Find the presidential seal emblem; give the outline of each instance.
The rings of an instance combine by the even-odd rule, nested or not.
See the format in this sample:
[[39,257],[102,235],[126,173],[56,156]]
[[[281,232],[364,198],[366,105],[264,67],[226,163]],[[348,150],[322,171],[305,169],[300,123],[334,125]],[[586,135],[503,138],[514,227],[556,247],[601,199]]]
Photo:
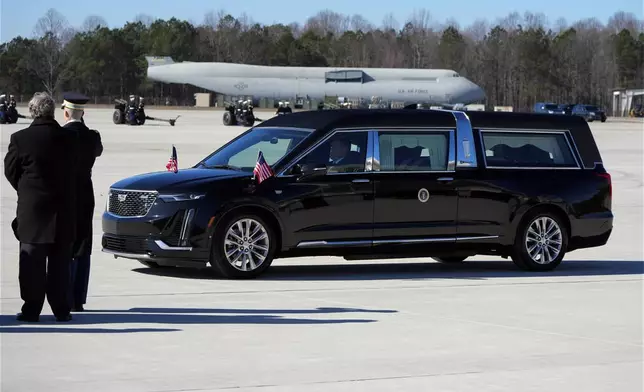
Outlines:
[[427,189],[423,188],[421,188],[418,193],[418,200],[422,203],[423,203],[427,202],[430,196],[430,195]]

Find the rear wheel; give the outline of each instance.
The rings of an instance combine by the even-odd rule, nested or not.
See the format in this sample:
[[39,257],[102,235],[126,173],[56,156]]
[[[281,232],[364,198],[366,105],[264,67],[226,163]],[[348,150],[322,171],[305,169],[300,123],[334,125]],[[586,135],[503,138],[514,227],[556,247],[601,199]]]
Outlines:
[[124,114],[123,112],[119,110],[115,110],[113,113],[113,123],[116,124],[122,124],[124,121]]
[[275,252],[277,242],[272,228],[259,216],[252,214],[234,216],[213,235],[213,251],[211,264],[218,274],[226,278],[240,279],[255,278],[264,272],[271,265]]
[[568,244],[568,234],[565,226],[561,220],[557,215],[550,212],[541,212],[532,215],[519,227],[514,244],[512,255],[512,259],[519,268],[532,271],[547,271],[555,269],[563,260]]
[[230,111],[226,110],[223,115],[223,121],[224,125],[229,126],[236,125],[236,120],[232,113]]

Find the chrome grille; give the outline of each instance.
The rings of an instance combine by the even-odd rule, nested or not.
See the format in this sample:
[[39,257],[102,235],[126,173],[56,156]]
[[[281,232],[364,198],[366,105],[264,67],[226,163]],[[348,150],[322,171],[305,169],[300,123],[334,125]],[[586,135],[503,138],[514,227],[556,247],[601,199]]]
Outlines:
[[114,215],[127,217],[144,216],[146,215],[156,200],[157,196],[157,192],[153,191],[137,191],[119,190],[111,189],[108,198],[108,211]]

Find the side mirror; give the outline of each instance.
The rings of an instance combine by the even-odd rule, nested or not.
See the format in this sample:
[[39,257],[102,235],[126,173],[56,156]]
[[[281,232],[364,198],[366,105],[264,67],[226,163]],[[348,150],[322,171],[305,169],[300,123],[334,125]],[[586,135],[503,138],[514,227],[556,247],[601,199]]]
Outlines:
[[296,164],[293,168],[291,172],[294,175],[298,176],[298,181],[305,179],[307,179],[325,175],[328,169],[326,165],[322,164],[318,164],[313,167],[305,165]]

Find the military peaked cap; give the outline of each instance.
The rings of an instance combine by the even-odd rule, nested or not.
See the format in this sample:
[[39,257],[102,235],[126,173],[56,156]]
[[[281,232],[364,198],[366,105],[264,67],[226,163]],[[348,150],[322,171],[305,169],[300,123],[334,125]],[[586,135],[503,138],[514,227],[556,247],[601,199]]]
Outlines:
[[80,93],[68,92],[69,93],[64,93],[63,97],[64,101],[62,107],[62,108],[66,108],[79,110],[83,110],[85,104],[89,101],[88,97]]

